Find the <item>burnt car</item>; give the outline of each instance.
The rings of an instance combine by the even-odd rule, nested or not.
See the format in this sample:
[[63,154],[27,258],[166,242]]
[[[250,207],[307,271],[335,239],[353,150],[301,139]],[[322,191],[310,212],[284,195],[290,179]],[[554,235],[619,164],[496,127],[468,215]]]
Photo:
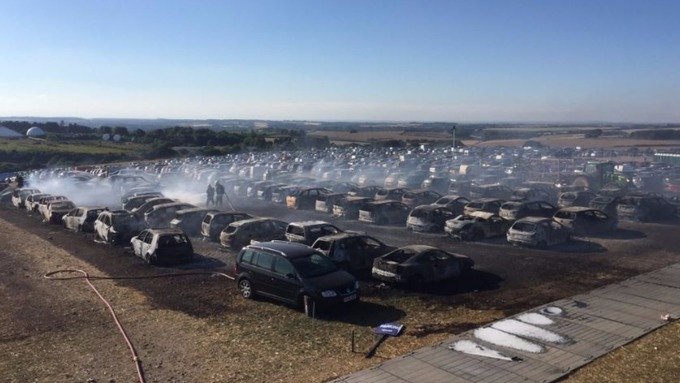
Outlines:
[[574,235],[583,236],[606,233],[615,231],[617,227],[617,219],[598,209],[578,206],[574,206],[561,209],[555,213],[553,219],[571,230]]
[[144,222],[146,222],[146,226],[150,228],[170,228],[170,222],[174,218],[177,211],[188,209],[196,208],[196,206],[188,203],[180,202],[172,202],[170,203],[157,205],[155,206],[144,214]]
[[37,207],[41,198],[46,197],[52,195],[48,193],[34,193],[36,194],[31,194],[27,196],[24,202],[24,206],[26,210],[30,212],[34,212],[37,211]]
[[369,185],[371,186],[367,186],[359,187],[355,189],[348,192],[348,196],[359,197],[368,197],[372,199],[376,194],[378,191],[382,189],[380,186],[374,185]]
[[68,212],[76,207],[72,201],[68,200],[58,200],[53,202],[48,203],[46,207],[43,212],[44,212],[43,222],[54,224],[58,224],[62,223],[62,217],[68,213]]
[[475,211],[484,211],[493,213],[498,214],[502,205],[505,201],[500,199],[492,198],[478,198],[480,199],[475,199],[466,204],[462,213],[468,215]]
[[176,200],[170,198],[164,197],[156,197],[148,200],[138,207],[131,210],[132,213],[136,215],[140,220],[144,220],[144,214],[149,211],[154,207],[158,205],[176,202]]
[[48,210],[49,205],[54,202],[61,201],[66,201],[69,199],[65,196],[60,196],[50,195],[41,198],[35,206],[35,211],[45,219],[47,218]]
[[283,187],[287,186],[287,184],[281,183],[274,183],[272,184],[264,186],[266,187],[258,188],[256,192],[258,201],[259,200],[266,201],[272,201],[272,196],[274,191],[278,190]]
[[343,198],[334,205],[333,206],[333,216],[348,219],[358,219],[359,215],[359,210],[364,203],[372,201],[372,199],[368,197],[350,196]]
[[324,221],[316,220],[311,220],[309,221],[290,222],[286,228],[285,236],[288,241],[302,243],[308,245],[312,245],[316,239],[323,236],[337,234],[344,231],[332,224]]
[[442,197],[439,193],[429,190],[416,190],[412,191],[408,191],[402,195],[401,202],[411,207],[412,207],[434,203]]
[[538,247],[545,248],[570,241],[571,235],[571,230],[563,225],[555,221],[551,218],[539,217],[526,217],[515,221],[508,231],[506,237],[508,242],[517,246]]
[[191,237],[199,236],[201,234],[202,222],[207,214],[213,212],[213,213],[218,211],[214,209],[202,208],[197,207],[175,211],[175,217],[170,222],[169,227],[180,229],[187,235]]
[[622,219],[647,222],[656,221],[673,220],[677,218],[677,207],[661,196],[649,194],[630,194],[621,198],[617,206],[617,214],[619,219]]
[[137,256],[143,259],[146,263],[154,265],[173,265],[192,262],[194,253],[192,244],[189,238],[181,229],[171,228],[163,229],[146,229],[130,240],[133,253]]
[[100,213],[104,211],[105,207],[78,207],[71,210],[65,215],[62,218],[62,222],[65,228],[80,232],[94,232],[94,223]]
[[598,195],[589,202],[589,207],[601,210],[611,216],[616,217],[618,216],[617,211],[617,207],[620,197],[614,196],[608,196]]
[[122,207],[125,210],[131,211],[141,206],[148,201],[155,198],[160,198],[165,197],[159,193],[150,193],[152,194],[147,194],[129,197],[123,204]]
[[391,200],[401,201],[404,194],[410,190],[406,188],[383,188],[377,191],[373,199],[376,201]]
[[380,225],[404,225],[410,211],[409,207],[401,202],[389,200],[382,201],[365,202],[359,209],[359,213],[358,220],[362,222],[372,223]]
[[144,229],[144,223],[138,219],[135,215],[125,210],[120,210],[110,211],[106,210],[101,212],[95,221],[94,226],[95,242],[105,242],[114,245],[128,244],[133,235],[136,235]]
[[206,239],[214,241],[218,240],[221,232],[230,224],[233,222],[251,218],[255,218],[249,214],[242,212],[230,212],[216,211],[207,213],[201,223],[201,235]]
[[330,192],[328,189],[319,187],[312,187],[310,188],[305,188],[294,192],[286,198],[286,203],[287,207],[291,209],[302,210],[314,210],[315,208],[316,201],[319,195],[324,194],[329,194]]
[[34,194],[41,193],[39,189],[33,188],[18,188],[12,191],[11,201],[12,205],[18,208],[25,208],[25,202],[28,196]]
[[452,194],[448,195],[444,196],[439,199],[432,204],[435,205],[445,207],[452,211],[457,215],[459,215],[463,213],[465,205],[466,205],[471,201],[464,197],[458,195]]
[[399,248],[374,260],[372,271],[373,278],[386,282],[403,284],[408,283],[415,286],[457,278],[473,267],[474,263],[469,257],[460,254],[450,253],[432,246],[420,245],[412,245]]
[[557,210],[555,206],[547,202],[543,201],[520,202],[516,201],[510,201],[502,204],[498,214],[502,218],[509,221],[514,221],[521,218],[529,216],[538,217],[552,217]]
[[286,204],[288,196],[295,193],[300,190],[304,189],[304,186],[294,185],[286,185],[284,186],[276,187],[272,188],[271,193],[272,197],[271,198],[271,202],[281,204]]
[[318,196],[315,205],[315,209],[317,212],[328,213],[332,213],[333,207],[337,202],[346,197],[346,194],[342,193],[330,193],[328,194],[322,194]]
[[359,301],[359,284],[355,277],[345,271],[338,268],[330,259],[314,249],[302,244],[278,241],[273,241],[249,245],[241,250],[236,258],[235,267],[237,286],[242,296],[247,299],[251,299],[258,295],[303,308],[307,316],[315,316],[316,308],[322,309],[341,306]]
[[446,222],[445,231],[449,236],[455,239],[462,240],[474,241],[506,235],[511,223],[498,215],[490,212],[477,211],[473,212],[468,215],[460,215]]
[[511,189],[506,186],[499,184],[488,184],[486,185],[471,185],[469,194],[471,199],[491,198],[492,199],[509,200],[513,193]]
[[274,218],[261,217],[242,220],[233,222],[226,227],[220,234],[220,242],[221,246],[235,249],[239,249],[250,244],[254,241],[259,242],[275,240],[286,240],[285,234],[288,223]]
[[456,216],[455,213],[447,208],[435,205],[420,205],[411,210],[407,218],[406,225],[407,230],[410,230],[416,232],[443,232],[447,220],[452,219]]
[[575,206],[588,207],[590,203],[597,196],[594,192],[583,190],[578,191],[568,191],[561,194],[558,199],[558,206],[561,208]]
[[311,247],[321,252],[342,268],[354,272],[370,271],[375,258],[394,250],[395,248],[387,245],[375,238],[366,234],[350,232],[345,232],[332,235],[324,236],[317,239]]
[[510,198],[511,201],[524,202],[541,201],[545,201],[554,200],[550,193],[540,188],[523,187],[519,187],[514,189]]

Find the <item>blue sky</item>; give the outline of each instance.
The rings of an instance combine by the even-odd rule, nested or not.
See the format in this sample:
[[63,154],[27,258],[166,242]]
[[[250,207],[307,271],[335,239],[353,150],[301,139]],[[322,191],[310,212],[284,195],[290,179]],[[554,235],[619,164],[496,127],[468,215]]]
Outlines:
[[140,0],[0,0],[0,116],[53,116],[161,118],[215,118],[420,121],[552,121],[680,122],[680,1],[576,0],[456,0],[440,1],[324,0],[162,1]]

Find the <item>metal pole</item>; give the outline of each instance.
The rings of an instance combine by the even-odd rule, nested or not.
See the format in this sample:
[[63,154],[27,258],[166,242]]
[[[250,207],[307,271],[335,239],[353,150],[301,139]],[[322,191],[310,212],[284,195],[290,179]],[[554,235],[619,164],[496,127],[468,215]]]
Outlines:
[[452,131],[452,148],[454,153],[455,153],[456,145],[456,128],[457,124],[453,124]]

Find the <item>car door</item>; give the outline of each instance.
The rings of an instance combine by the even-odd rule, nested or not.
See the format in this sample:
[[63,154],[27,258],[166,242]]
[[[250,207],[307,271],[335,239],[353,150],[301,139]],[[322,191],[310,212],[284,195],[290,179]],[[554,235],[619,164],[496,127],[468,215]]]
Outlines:
[[275,258],[274,254],[268,253],[269,252],[255,250],[253,256],[251,274],[252,281],[257,291],[262,294],[276,297],[277,295],[274,286],[274,277],[273,266]]
[[148,231],[147,230],[147,234],[142,238],[141,245],[141,256],[143,257],[147,255],[147,254],[151,254],[155,252],[154,239],[154,235],[152,232]]
[[289,260],[284,257],[279,255],[275,255],[273,269],[271,284],[272,288],[272,293],[280,298],[289,302],[295,303],[300,292],[303,286],[293,265]]
[[142,245],[149,231],[145,230],[131,240],[131,244],[133,251],[133,253],[137,256],[142,257],[144,254],[142,249]]
[[74,229],[78,227],[78,223],[77,221],[78,215],[78,211],[81,209],[73,209],[67,213],[63,218],[65,226],[70,229]]

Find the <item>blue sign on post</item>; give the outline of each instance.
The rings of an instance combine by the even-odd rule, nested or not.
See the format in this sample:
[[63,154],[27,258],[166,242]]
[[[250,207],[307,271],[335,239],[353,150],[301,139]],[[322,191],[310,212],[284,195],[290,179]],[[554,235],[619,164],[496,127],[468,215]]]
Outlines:
[[374,331],[375,334],[384,335],[395,336],[399,336],[403,330],[404,327],[405,326],[397,323],[386,323],[378,326]]
[[377,349],[384,340],[389,336],[395,337],[400,335],[405,326],[397,323],[386,323],[378,326],[374,331],[375,334],[382,335],[375,343],[366,355],[366,358],[371,358],[375,353]]

